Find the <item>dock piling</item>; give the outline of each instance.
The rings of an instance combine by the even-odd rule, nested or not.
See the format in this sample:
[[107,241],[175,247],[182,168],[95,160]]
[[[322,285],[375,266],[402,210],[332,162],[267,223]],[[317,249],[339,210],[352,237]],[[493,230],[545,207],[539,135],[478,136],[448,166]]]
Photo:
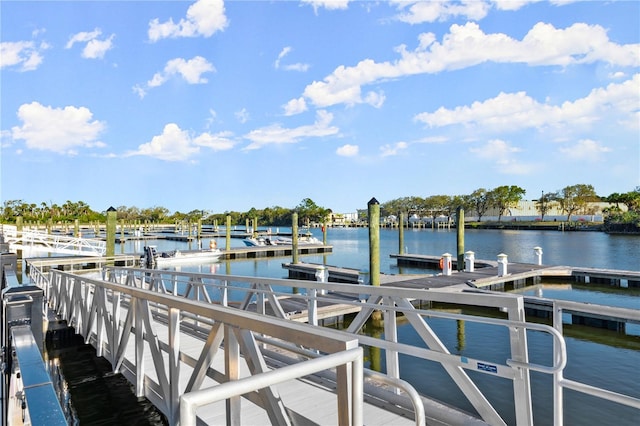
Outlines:
[[295,264],[299,263],[298,256],[298,213],[294,212],[292,215],[292,263]]
[[457,244],[457,271],[461,271],[464,270],[464,220],[464,210],[462,207],[458,207],[456,211],[456,222]]

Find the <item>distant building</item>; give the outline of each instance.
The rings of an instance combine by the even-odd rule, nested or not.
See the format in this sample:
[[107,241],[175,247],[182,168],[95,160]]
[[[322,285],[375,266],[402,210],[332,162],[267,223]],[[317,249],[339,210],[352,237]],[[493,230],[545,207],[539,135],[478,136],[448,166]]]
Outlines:
[[328,222],[329,226],[335,227],[348,226],[357,222],[358,218],[357,212],[352,213],[330,213],[330,217]]

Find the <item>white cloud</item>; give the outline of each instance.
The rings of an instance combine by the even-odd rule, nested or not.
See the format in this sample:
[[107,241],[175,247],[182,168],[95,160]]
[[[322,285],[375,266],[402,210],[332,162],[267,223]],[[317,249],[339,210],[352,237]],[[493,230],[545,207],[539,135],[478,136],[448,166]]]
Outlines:
[[520,63],[532,66],[568,66],[575,64],[602,62],[612,65],[640,67],[640,44],[620,45],[609,41],[606,31],[602,26],[578,23],[564,29],[557,29],[550,24],[538,23],[519,41],[501,33],[485,34],[476,23],[469,22],[464,25],[452,25],[442,42],[437,42],[433,33],[424,33],[419,36],[419,46],[410,52],[404,44],[395,49],[401,57],[392,62],[377,62],[366,58],[353,67],[341,65],[321,81],[314,81],[305,88],[302,96],[319,108],[342,103],[350,105],[372,101],[368,96],[362,97],[362,86],[379,83],[399,77],[420,74],[433,74],[448,70],[455,70],[475,66],[485,62],[508,63]]
[[210,128],[210,127],[217,119],[217,113],[215,110],[211,109],[209,109],[209,116],[206,120],[206,128]]
[[22,126],[16,126],[12,128],[12,136],[14,140],[24,140],[28,148],[55,152],[63,154],[77,154],[77,148],[83,148],[104,147],[104,144],[97,139],[105,127],[104,123],[93,119],[93,115],[88,108],[68,106],[63,108],[53,108],[49,106],[44,106],[37,102],[20,105],[17,116],[23,122]]
[[490,5],[488,2],[475,0],[458,2],[446,1],[428,1],[408,2],[404,0],[394,1],[400,10],[407,10],[396,16],[398,20],[412,24],[418,24],[428,22],[445,21],[452,18],[461,17],[465,19],[476,20],[482,19],[486,16],[490,9]]
[[208,37],[212,36],[215,32],[225,30],[228,25],[228,21],[225,13],[224,2],[221,0],[198,0],[188,8],[186,18],[181,19],[177,24],[171,19],[161,24],[157,18],[152,20],[149,24],[148,36],[150,41],[155,42],[161,39],[167,38],[188,37],[195,37],[199,36]]
[[498,173],[513,175],[526,175],[535,172],[536,168],[533,164],[526,164],[518,161],[515,154],[522,152],[519,148],[511,146],[509,143],[498,139],[488,141],[483,147],[471,148],[468,151],[474,154],[479,158],[494,163],[494,168]]
[[232,132],[221,132],[216,134],[204,133],[193,139],[195,145],[209,148],[215,151],[223,151],[228,150],[234,147],[236,143],[232,138]]
[[165,126],[161,135],[154,136],[150,142],[140,145],[137,151],[129,153],[126,156],[137,155],[147,156],[167,161],[185,161],[198,153],[200,148],[194,145],[187,131],[181,130],[177,124],[170,123]]
[[110,50],[113,46],[113,42],[114,35],[111,35],[108,39],[104,40],[96,40],[96,39],[89,41],[83,50],[82,57],[90,59],[103,58],[106,52]]
[[299,97],[301,98],[291,100],[283,107],[285,111],[285,115],[289,116],[304,112],[308,109],[304,97]]
[[286,71],[294,71],[305,72],[311,67],[307,64],[302,63],[286,64],[281,66],[281,60],[292,51],[291,47],[287,46],[280,52],[273,66],[277,69],[282,69]]
[[197,56],[192,59],[188,60],[181,58],[176,58],[168,61],[163,71],[154,75],[152,79],[148,83],[149,87],[155,87],[161,85],[173,76],[178,75],[182,77],[188,84],[203,84],[208,82],[208,80],[202,77],[202,74],[215,71],[214,66],[201,56]]
[[313,137],[321,137],[338,134],[339,130],[336,126],[330,126],[333,119],[333,115],[327,111],[319,110],[316,114],[316,120],[314,124],[302,126],[294,128],[285,128],[278,124],[254,130],[243,137],[251,141],[251,143],[244,150],[251,150],[258,149],[270,144],[287,144],[296,143],[301,139]]
[[[455,0],[421,1],[391,0],[397,7],[402,12],[396,16],[396,19],[411,24],[431,23],[437,21],[441,22],[457,18],[477,21],[485,18],[493,7],[499,10],[510,11],[515,11],[531,3],[539,2],[543,0]],[[570,3],[576,0],[551,0],[550,3],[557,5],[562,5]]]
[[65,49],[70,49],[76,43],[83,43],[88,42],[96,38],[102,34],[100,29],[96,28],[93,32],[82,32],[72,35],[69,40],[65,46]]
[[274,65],[277,70],[280,66],[280,63],[281,59],[285,57],[292,49],[291,47],[287,46],[286,48],[285,46],[279,54],[277,59],[276,60]]
[[50,47],[45,42],[38,45],[32,41],[19,41],[17,42],[0,42],[0,69],[7,67],[16,67],[20,71],[34,71],[43,61],[42,52]]
[[387,144],[381,147],[380,148],[382,157],[393,156],[397,155],[402,151],[407,149],[409,145],[405,142],[398,142],[394,144]]
[[536,128],[540,129],[551,126],[585,126],[601,120],[608,114],[615,112],[622,125],[632,123],[638,108],[638,93],[640,93],[640,74],[636,74],[633,78],[622,83],[613,83],[604,88],[596,88],[585,97],[571,102],[567,101],[559,105],[551,105],[547,103],[540,103],[523,92],[506,94],[501,92],[497,97],[480,102],[475,102],[469,106],[460,106],[453,109],[440,108],[434,112],[418,114],[414,119],[433,127],[441,127],[451,125],[473,125],[497,132],[513,131],[525,128]]
[[559,148],[559,152],[563,154],[563,158],[578,161],[583,161],[596,162],[602,160],[602,154],[612,151],[611,149],[604,146],[595,141],[588,139],[578,141],[575,145]]
[[336,149],[336,153],[337,155],[347,157],[352,157],[357,156],[359,152],[359,147],[356,145],[346,144]]
[[101,40],[98,38],[102,35],[102,31],[97,27],[93,32],[82,32],[72,35],[64,48],[69,49],[76,43],[86,43],[86,44],[82,52],[82,57],[90,59],[103,58],[106,52],[110,50],[113,46],[113,40],[116,36],[112,34],[109,38]]
[[181,58],[176,58],[168,61],[162,72],[158,72],[143,86],[137,85],[133,87],[133,91],[138,94],[142,99],[145,96],[148,89],[161,86],[174,76],[179,76],[189,84],[204,84],[209,81],[205,78],[201,76],[205,73],[216,72],[215,67],[204,58],[199,55],[189,60]]
[[344,10],[348,8],[348,4],[351,0],[301,0],[301,2],[309,4],[313,7],[316,14],[320,8],[324,8],[328,10]]
[[249,112],[246,109],[246,107],[235,113],[235,116],[238,121],[243,124],[247,122],[249,120],[250,116]]
[[140,145],[136,151],[126,153],[125,156],[133,156],[137,155],[146,156],[166,161],[189,161],[195,156],[200,153],[200,147],[208,148],[214,151],[222,151],[230,149],[236,144],[231,138],[231,133],[227,132],[222,132],[217,134],[203,133],[194,137],[188,131],[180,129],[176,123],[170,123],[164,126],[162,134],[153,137],[151,141]]

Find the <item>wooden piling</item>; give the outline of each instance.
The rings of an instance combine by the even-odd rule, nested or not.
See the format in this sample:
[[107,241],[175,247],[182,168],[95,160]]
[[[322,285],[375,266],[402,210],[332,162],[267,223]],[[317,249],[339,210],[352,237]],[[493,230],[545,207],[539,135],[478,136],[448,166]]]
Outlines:
[[295,264],[299,263],[298,258],[298,215],[295,211],[292,215],[292,263]]
[[231,216],[227,214],[225,223],[226,239],[225,250],[230,250],[231,246]]
[[464,210],[462,207],[458,207],[456,211],[456,220],[457,242],[457,271],[464,271],[464,251],[465,253],[464,244],[464,221],[465,223],[464,214]]
[[116,224],[117,212],[115,208],[111,207],[107,211],[106,237],[106,256],[111,257],[115,256],[115,246]]
[[404,254],[404,213],[400,213],[399,220],[398,231],[399,229],[399,254]]

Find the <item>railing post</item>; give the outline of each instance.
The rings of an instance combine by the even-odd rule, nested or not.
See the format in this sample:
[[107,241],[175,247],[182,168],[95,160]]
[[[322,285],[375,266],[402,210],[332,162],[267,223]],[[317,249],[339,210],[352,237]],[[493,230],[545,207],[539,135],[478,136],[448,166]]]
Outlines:
[[310,288],[308,291],[309,300],[308,298],[308,323],[312,325],[317,326],[318,325],[317,310],[317,288]]
[[[319,265],[316,269],[315,275],[316,281],[323,284],[327,282],[328,280],[328,269],[323,265]],[[327,294],[326,293],[326,288],[322,288],[318,290],[321,295]]]

